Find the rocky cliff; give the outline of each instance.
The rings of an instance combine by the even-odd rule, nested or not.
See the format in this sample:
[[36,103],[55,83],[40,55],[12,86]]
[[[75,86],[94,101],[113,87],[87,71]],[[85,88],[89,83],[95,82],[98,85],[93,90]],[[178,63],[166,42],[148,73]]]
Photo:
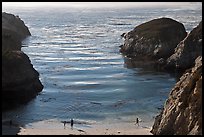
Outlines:
[[151,132],[156,135],[201,135],[202,133],[202,56],[199,56],[195,61],[195,66],[193,67],[189,70],[185,72],[177,83],[171,91],[168,98],[165,103],[164,108],[162,111],[156,118],[152,129]]
[[21,51],[21,41],[28,36],[31,35],[28,29],[20,18],[11,14],[6,13],[2,13],[2,109],[8,109],[19,104],[27,102],[37,95],[39,93],[38,92],[42,91],[43,87],[39,79],[39,74],[33,67],[33,66],[30,61],[28,56]]

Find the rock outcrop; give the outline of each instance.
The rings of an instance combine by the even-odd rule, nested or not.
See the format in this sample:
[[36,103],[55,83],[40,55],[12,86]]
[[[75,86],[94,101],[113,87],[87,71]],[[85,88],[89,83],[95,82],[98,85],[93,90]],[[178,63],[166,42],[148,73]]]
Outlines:
[[166,102],[164,108],[160,114],[156,118],[151,132],[156,135],[202,135],[202,20],[198,26],[191,31],[184,40],[181,41],[175,49],[175,53],[166,60],[166,64],[164,66],[166,70],[173,69],[178,70],[181,72],[186,72],[180,77],[180,81],[177,82],[175,86],[172,90],[167,101]]
[[156,118],[152,129],[151,132],[156,135],[201,135],[202,133],[202,56],[199,56],[195,61],[195,66],[183,74],[179,81],[176,84],[170,93],[168,98],[165,103],[164,108],[162,111]]
[[20,18],[11,14],[6,13],[2,13],[2,109],[8,109],[19,104],[27,102],[37,95],[39,93],[38,92],[42,91],[43,87],[39,79],[39,74],[33,67],[33,66],[30,61],[28,56],[21,51],[21,41],[28,36],[31,35],[28,29]]
[[121,36],[125,38],[124,44],[121,47],[120,51],[128,57],[129,57],[125,64],[130,64],[136,67],[141,66],[141,63],[144,67],[152,68],[158,68],[169,71],[178,72],[179,79],[175,86],[170,93],[169,97],[165,103],[164,107],[161,112],[156,118],[151,132],[156,135],[202,135],[202,22],[188,34],[186,32],[184,26],[180,23],[171,19],[167,18],[160,18],[145,23],[138,26],[133,30],[127,33],[123,33]]
[[185,39],[181,41],[175,49],[175,50],[174,54],[169,57],[166,62],[167,62],[166,66],[165,67],[166,69],[170,69],[185,70],[192,67],[194,65],[194,61],[198,56],[202,56],[202,21],[201,21],[198,26],[191,31]]
[[171,55],[174,53],[175,48],[179,43],[182,40],[186,37],[187,33],[183,24],[169,18],[158,18],[160,19],[155,19],[148,22],[142,24],[134,28],[134,30],[122,35],[125,39],[124,43],[121,47],[120,51],[127,56],[136,59],[140,60],[143,59],[151,60],[166,59]]
[[15,16],[15,15],[3,12],[2,15],[2,49],[3,51],[10,50],[21,50],[21,41],[26,38],[26,37],[31,35],[30,31],[29,31],[27,26],[25,26],[24,22],[17,16]]
[[[28,36],[31,35],[30,31],[29,31],[27,26],[25,26],[24,22],[17,16],[15,16],[15,15],[3,12],[2,15],[2,28],[7,30],[11,33],[13,32],[17,34],[17,36],[16,36],[19,40],[23,40],[24,39]],[[15,35],[11,34],[9,34],[13,36]]]

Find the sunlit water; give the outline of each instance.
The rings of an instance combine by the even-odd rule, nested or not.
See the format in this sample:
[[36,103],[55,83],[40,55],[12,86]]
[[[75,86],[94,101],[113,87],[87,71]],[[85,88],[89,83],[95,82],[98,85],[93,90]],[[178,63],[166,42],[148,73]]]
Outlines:
[[92,9],[23,9],[8,9],[7,11],[19,16],[25,23],[28,27],[32,35],[24,41],[22,50],[28,55],[34,67],[40,74],[40,79],[44,87],[43,91],[34,99],[24,106],[18,108],[3,114],[2,116],[12,118],[24,124],[30,123],[34,121],[38,121],[51,119],[64,120],[68,120],[72,118],[81,120],[102,121],[108,119],[116,119],[122,121],[134,120],[137,116],[144,122],[148,122],[153,121],[155,116],[159,113],[160,109],[167,98],[170,91],[175,83],[175,78],[167,73],[135,67],[137,68],[128,67],[124,60],[129,61],[119,53],[119,46],[124,42],[120,35],[131,30],[136,26],[152,19],[160,17],[170,17],[184,24],[188,32],[198,25],[202,18],[201,9],[190,10],[186,9],[123,9],[124,10],[116,9],[92,10]]

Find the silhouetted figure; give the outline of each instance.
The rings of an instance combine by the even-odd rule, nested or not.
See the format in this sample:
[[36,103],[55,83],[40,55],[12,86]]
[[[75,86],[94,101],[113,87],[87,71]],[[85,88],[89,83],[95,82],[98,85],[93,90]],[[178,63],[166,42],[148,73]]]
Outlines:
[[136,125],[137,123],[139,127],[139,120],[140,119],[136,118]]
[[73,126],[74,122],[73,119],[71,119],[71,127],[73,130]]

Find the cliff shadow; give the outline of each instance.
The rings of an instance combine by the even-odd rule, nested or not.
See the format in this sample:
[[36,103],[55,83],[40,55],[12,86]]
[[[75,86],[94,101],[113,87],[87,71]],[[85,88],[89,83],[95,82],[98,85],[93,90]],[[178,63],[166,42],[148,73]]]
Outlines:
[[182,73],[178,71],[171,69],[173,70],[166,70],[158,66],[155,61],[148,60],[144,59],[137,59],[129,58],[125,56],[123,56],[124,62],[124,67],[128,69],[132,69],[134,70],[135,68],[139,68],[138,70],[140,74],[145,74],[149,72],[154,73],[159,73],[157,72],[164,73],[168,73],[171,77],[175,78],[175,79],[177,82],[182,74]]

